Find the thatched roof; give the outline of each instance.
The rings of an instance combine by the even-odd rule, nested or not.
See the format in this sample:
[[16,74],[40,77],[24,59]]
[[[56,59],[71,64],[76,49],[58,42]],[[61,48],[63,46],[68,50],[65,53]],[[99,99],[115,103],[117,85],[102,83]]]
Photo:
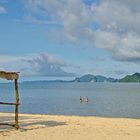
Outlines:
[[3,79],[12,80],[20,78],[19,77],[19,72],[10,72],[0,71],[0,78],[5,78]]

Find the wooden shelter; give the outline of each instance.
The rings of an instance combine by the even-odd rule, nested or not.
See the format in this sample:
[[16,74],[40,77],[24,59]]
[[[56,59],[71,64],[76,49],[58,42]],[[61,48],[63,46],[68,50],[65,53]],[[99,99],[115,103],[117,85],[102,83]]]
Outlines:
[[[9,80],[14,80],[15,82],[15,103],[0,102],[0,104],[5,105],[15,105],[15,124],[10,126],[13,126],[17,129],[19,129],[18,116],[19,101],[18,86],[19,72],[10,72],[0,71],[0,78],[6,79]],[[9,124],[2,124],[5,125],[11,125]]]

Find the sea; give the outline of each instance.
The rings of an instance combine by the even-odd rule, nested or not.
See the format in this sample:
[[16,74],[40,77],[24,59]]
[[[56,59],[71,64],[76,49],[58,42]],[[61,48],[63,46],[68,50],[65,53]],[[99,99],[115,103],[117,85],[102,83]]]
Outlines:
[[[87,116],[111,117],[120,118],[133,118],[140,119],[140,83],[75,83],[47,82],[24,82],[19,84],[19,90],[20,102],[19,111],[20,113],[35,114],[39,114],[62,115],[66,115]],[[0,102],[15,102],[15,98],[14,83],[0,83]],[[14,112],[14,106],[4,105],[0,105],[0,112]],[[86,95],[89,99],[89,102],[86,102]],[[80,102],[80,96],[83,98],[82,102]]]

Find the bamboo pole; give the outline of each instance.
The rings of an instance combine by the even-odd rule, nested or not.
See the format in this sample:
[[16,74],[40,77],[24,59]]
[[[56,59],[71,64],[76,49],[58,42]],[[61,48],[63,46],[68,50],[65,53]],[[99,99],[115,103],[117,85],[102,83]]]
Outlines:
[[15,89],[16,99],[15,112],[15,128],[18,129],[19,129],[18,118],[18,113],[19,101],[18,88],[18,79],[15,79]]

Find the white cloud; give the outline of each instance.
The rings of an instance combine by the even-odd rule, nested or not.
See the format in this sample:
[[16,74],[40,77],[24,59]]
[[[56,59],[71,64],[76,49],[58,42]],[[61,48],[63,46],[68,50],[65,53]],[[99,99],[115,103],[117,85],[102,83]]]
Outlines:
[[0,68],[1,70],[10,71],[18,71],[16,72],[20,71],[20,68],[23,68],[25,64],[23,63],[25,62],[20,61],[25,58],[24,56],[20,56],[5,54],[1,54],[0,57]]
[[9,63],[15,61],[16,61],[20,58],[19,57],[10,55],[6,54],[8,55],[4,54],[0,54],[0,64],[4,64]]
[[[100,5],[93,5],[91,8],[93,12],[95,17],[95,21],[99,24],[102,29],[107,30],[113,30],[117,32],[130,32],[128,31],[135,32],[140,32],[139,24],[140,20],[140,8],[137,8],[137,6],[135,2],[135,0],[133,2],[133,7],[126,1],[130,1],[128,0],[121,2],[122,1],[117,1],[111,0],[112,1],[105,0],[107,1],[103,0]],[[135,5],[135,11],[133,10],[134,8]],[[140,0],[139,3],[140,5]]]
[[56,76],[54,77],[61,76],[73,76],[76,74],[65,72],[63,69],[63,67],[67,67],[68,65],[68,64],[61,60],[57,59],[53,56],[49,54],[45,53],[46,54],[41,54],[37,57],[26,61],[30,64],[32,70],[34,71],[36,75],[45,76]]
[[[119,61],[140,62],[140,30],[139,26],[140,20],[140,0],[124,0],[126,1],[118,0],[100,0],[99,4],[93,3],[91,5],[87,5],[81,0],[66,0],[68,1],[62,0],[26,0],[26,8],[31,12],[32,16],[39,15],[47,18],[47,20],[60,23],[63,27],[58,29],[58,28],[50,30],[49,35],[54,36],[56,32],[58,35],[53,37],[58,39],[56,40],[61,40],[60,42],[64,40],[68,41],[77,42],[85,40],[90,42],[95,47],[102,48],[110,52],[112,56],[112,58]],[[94,27],[96,24],[96,28]],[[61,38],[64,37],[64,39]]]
[[6,9],[2,6],[0,4],[0,14],[6,13]]
[[[62,0],[26,0],[26,8],[31,12],[29,13],[33,15],[40,14],[40,16],[46,16],[46,20],[49,20],[53,22],[61,24],[63,26],[63,30],[60,31],[65,32],[66,39],[68,40],[68,39],[73,42],[78,40],[81,39],[82,34],[84,39],[84,33],[86,29],[86,27],[85,26],[91,23],[91,12],[88,6],[84,4],[81,0],[66,0],[68,1]],[[61,30],[57,30],[58,32]]]
[[22,56],[9,55],[7,54],[0,55],[0,68],[1,70],[12,71],[20,71],[21,73],[21,75],[26,75],[30,76],[34,75],[39,76],[56,76],[54,77],[61,76],[75,76],[75,74],[71,73],[65,71],[64,68],[71,67],[75,67],[72,64],[64,62],[64,61],[54,56],[47,53],[42,53],[44,54],[30,54]]
[[95,44],[97,47],[105,49],[111,52],[113,58],[120,61],[125,61],[136,62],[140,62],[140,45],[139,47],[140,41],[140,37],[138,35],[129,33],[127,34],[120,35],[116,34],[113,32],[111,32],[97,31],[95,36]]

